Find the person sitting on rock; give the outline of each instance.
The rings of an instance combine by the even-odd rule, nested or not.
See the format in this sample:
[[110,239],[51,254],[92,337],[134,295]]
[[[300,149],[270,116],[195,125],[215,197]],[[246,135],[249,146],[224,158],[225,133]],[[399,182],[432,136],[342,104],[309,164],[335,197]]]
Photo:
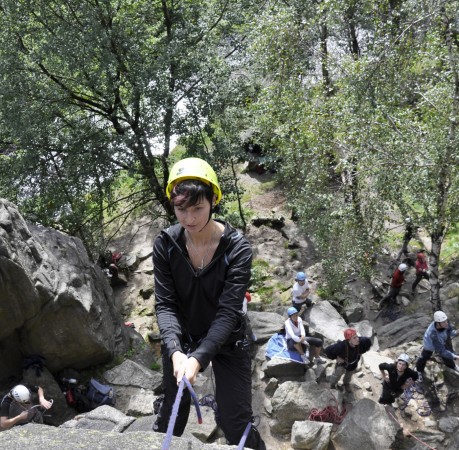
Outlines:
[[299,313],[295,307],[288,307],[287,313],[289,318],[285,322],[285,335],[287,343],[288,350],[296,350],[300,354],[302,359],[305,364],[309,364],[309,360],[306,355],[306,350],[309,344],[305,341],[306,335],[305,330],[302,321],[301,317],[299,317]]
[[403,391],[413,385],[418,378],[418,373],[408,367],[410,362],[410,358],[407,354],[403,353],[397,358],[396,364],[384,363],[379,364],[379,368],[381,372],[383,381],[382,385],[383,387],[381,396],[379,399],[379,404],[390,404],[394,403],[395,399],[401,395]]
[[423,349],[421,354],[416,363],[416,368],[419,374],[419,380],[422,381],[424,370],[428,360],[432,357],[433,353],[437,352],[441,357],[446,366],[459,372],[459,367],[455,365],[455,360],[459,359],[459,356],[453,352],[451,345],[451,338],[456,336],[457,332],[450,324],[446,315],[443,311],[436,311],[433,316],[434,320],[425,331],[423,341]]
[[3,398],[0,404],[0,429],[1,431],[9,429],[16,425],[28,423],[32,420],[37,410],[30,408],[31,396],[31,391],[38,393],[39,403],[44,409],[50,409],[53,403],[45,399],[42,387],[36,386],[29,388],[23,385],[17,385],[7,394]]
[[393,274],[390,285],[390,288],[387,294],[379,301],[379,306],[381,309],[384,303],[390,300],[396,301],[396,298],[400,291],[405,281],[405,273],[408,267],[406,263],[401,263],[398,267]]
[[425,252],[422,248],[418,253],[415,265],[416,271],[416,276],[415,280],[412,285],[412,293],[414,293],[417,285],[423,278],[429,280],[428,264]]
[[307,324],[299,316],[299,314],[295,307],[290,307],[287,311],[289,318],[285,323],[287,346],[290,350],[295,350],[299,352],[305,364],[309,364],[309,361],[305,353],[308,346],[312,346],[313,356],[313,362],[316,364],[322,364],[327,362],[319,356],[322,350],[323,342],[320,338],[309,336],[307,336],[305,324],[307,328]]
[[324,351],[328,358],[336,360],[335,370],[330,379],[332,389],[335,389],[339,380],[344,374],[343,384],[347,392],[350,392],[350,381],[357,368],[361,355],[369,350],[372,344],[370,338],[366,337],[359,337],[356,330],[351,328],[344,330],[344,341],[339,340],[339,341],[325,348]]
[[308,297],[310,292],[309,285],[305,272],[298,272],[295,279],[295,282],[292,289],[292,305],[302,316],[302,312],[308,307],[310,307],[313,305],[313,301]]

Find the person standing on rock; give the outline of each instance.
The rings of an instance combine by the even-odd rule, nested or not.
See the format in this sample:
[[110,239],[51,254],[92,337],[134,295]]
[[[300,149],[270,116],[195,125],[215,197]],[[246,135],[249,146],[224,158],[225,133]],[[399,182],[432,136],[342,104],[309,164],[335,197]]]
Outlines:
[[397,358],[396,364],[384,363],[379,364],[379,369],[381,372],[383,383],[382,382],[383,387],[381,396],[379,399],[379,404],[390,404],[394,403],[395,399],[401,395],[403,391],[413,385],[418,378],[418,373],[408,367],[410,362],[410,358],[407,354],[403,353]]
[[359,337],[356,330],[351,328],[344,330],[344,341],[339,340],[338,342],[329,346],[324,349],[324,353],[331,359],[336,360],[335,370],[330,379],[331,388],[335,389],[339,380],[344,374],[343,384],[347,392],[351,392],[350,385],[351,379],[357,368],[361,355],[369,350],[372,344],[370,338],[366,337]]
[[298,310],[300,317],[304,311],[307,307],[311,307],[313,304],[312,300],[309,297],[310,292],[309,285],[305,272],[298,272],[296,275],[295,282],[292,289],[292,306]]
[[323,342],[321,339],[315,337],[307,336],[304,324],[295,307],[289,307],[287,311],[288,318],[285,322],[285,335],[287,343],[287,347],[291,350],[296,350],[302,357],[304,363],[309,364],[310,362],[306,355],[306,350],[310,344],[313,348],[313,362],[316,364],[322,364],[327,362],[319,356],[322,348]]
[[428,264],[426,255],[425,250],[421,249],[418,253],[415,265],[416,271],[416,276],[415,280],[412,285],[412,293],[414,293],[417,285],[423,278],[429,280]]
[[[247,240],[227,222],[213,219],[212,214],[221,199],[222,194],[216,174],[208,163],[198,158],[186,158],[176,163],[171,169],[166,189],[167,196],[170,200],[179,223],[161,231],[154,244],[153,255],[157,320],[162,340],[163,386],[165,395],[153,427],[155,431],[166,432],[179,384],[184,376],[193,385],[199,372],[205,370],[211,362],[215,378],[219,423],[230,446],[238,444],[248,423],[253,421],[251,398],[251,361],[242,312],[242,302],[251,277],[252,250]],[[180,404],[173,434],[181,437],[187,423],[190,407],[190,394],[185,388]],[[265,450],[265,445],[257,429],[252,424],[245,444],[246,448]]]
[[455,365],[455,360],[459,359],[459,355],[455,354],[451,346],[451,338],[457,336],[457,332],[450,324],[446,315],[443,311],[436,311],[433,316],[434,320],[425,331],[423,341],[423,349],[421,354],[416,363],[416,368],[419,374],[419,380],[423,382],[423,375],[427,362],[432,356],[434,352],[438,353],[446,366],[459,372],[459,367]]
[[383,307],[384,303],[391,300],[395,302],[397,296],[400,292],[403,285],[405,281],[405,273],[408,267],[405,263],[401,263],[395,271],[392,277],[389,290],[387,294],[380,300],[379,304],[379,308]]

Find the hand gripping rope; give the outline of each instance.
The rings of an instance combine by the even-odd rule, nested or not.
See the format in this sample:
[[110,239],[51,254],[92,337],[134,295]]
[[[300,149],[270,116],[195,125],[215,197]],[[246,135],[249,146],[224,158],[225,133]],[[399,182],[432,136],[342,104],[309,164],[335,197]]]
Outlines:
[[[188,389],[190,393],[192,399],[195,406],[199,424],[202,424],[202,416],[198,400],[195,392],[192,386],[188,380],[185,376],[183,376],[178,388],[177,394],[173,406],[165,438],[162,446],[162,450],[169,450],[173,434],[173,431],[177,417],[181,398],[183,394],[185,384]],[[252,426],[252,422],[250,420],[245,429],[238,446],[237,450],[243,450],[247,438]]]

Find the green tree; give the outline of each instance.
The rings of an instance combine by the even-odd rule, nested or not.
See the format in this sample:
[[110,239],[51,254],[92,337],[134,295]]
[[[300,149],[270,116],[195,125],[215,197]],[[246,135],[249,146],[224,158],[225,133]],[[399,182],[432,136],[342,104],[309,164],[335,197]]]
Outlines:
[[[256,5],[248,1],[86,0],[81,1],[25,0],[1,0],[0,5],[0,75],[2,82],[0,102],[0,129],[2,183],[0,193],[20,205],[27,217],[80,236],[90,246],[96,229],[100,229],[107,212],[113,215],[126,213],[146,204],[151,205],[151,213],[171,220],[173,213],[164,193],[167,180],[173,137],[193,132],[207,121],[208,110],[221,84],[227,82],[231,72],[230,61],[237,52],[245,24],[249,23]],[[133,179],[128,192],[116,188],[126,173]],[[119,192],[127,194],[119,199]]]

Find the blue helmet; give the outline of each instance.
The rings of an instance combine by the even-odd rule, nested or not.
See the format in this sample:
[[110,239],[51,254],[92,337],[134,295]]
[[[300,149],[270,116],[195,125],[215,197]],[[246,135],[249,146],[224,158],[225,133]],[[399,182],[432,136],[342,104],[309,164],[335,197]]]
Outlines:
[[302,281],[306,280],[306,274],[303,272],[298,272],[296,276],[296,281]]
[[293,315],[298,313],[298,312],[296,308],[292,306],[288,308],[287,313],[289,317]]

